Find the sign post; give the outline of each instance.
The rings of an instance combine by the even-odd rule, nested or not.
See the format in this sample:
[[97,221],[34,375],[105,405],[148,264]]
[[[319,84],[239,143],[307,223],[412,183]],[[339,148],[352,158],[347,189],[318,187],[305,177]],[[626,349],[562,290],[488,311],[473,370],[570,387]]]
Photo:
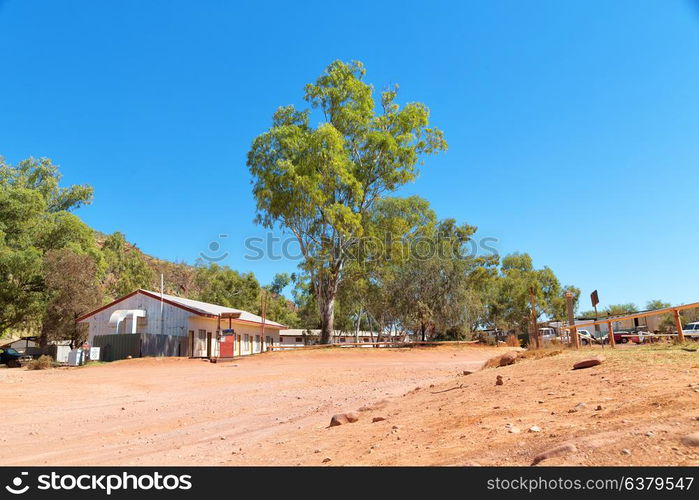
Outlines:
[[[595,314],[594,321],[596,322],[598,319],[598,313],[597,306],[599,302],[598,292],[599,291],[595,290],[590,294],[592,306],[594,309]],[[599,334],[601,330],[600,326],[596,324],[594,328],[595,328],[595,335],[599,338],[598,334]]]

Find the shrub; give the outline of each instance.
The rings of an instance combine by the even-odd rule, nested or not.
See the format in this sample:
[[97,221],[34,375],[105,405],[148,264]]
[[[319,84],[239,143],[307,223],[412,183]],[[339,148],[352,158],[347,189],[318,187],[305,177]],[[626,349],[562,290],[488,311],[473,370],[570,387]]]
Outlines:
[[52,368],[54,365],[54,361],[52,357],[48,355],[42,355],[37,359],[30,362],[27,367],[31,370],[42,370]]

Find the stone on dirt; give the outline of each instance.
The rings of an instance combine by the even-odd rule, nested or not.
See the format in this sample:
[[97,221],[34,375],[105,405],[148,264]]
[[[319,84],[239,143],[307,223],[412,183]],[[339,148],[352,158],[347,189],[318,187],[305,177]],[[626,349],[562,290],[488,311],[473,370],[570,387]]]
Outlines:
[[511,351],[506,353],[499,358],[499,366],[507,366],[513,364],[516,360],[519,354],[515,351]]
[[695,446],[693,447],[699,446],[699,432],[694,432],[694,433],[687,435],[682,438],[682,443],[687,446]]
[[330,427],[337,426],[358,421],[358,415],[352,411],[348,413],[344,413],[333,415],[332,419],[331,417]]
[[569,453],[577,452],[577,448],[574,444],[570,443],[565,443],[554,448],[552,448],[537,455],[534,458],[531,465],[536,465],[544,460],[565,455]]
[[496,377],[496,381],[495,385],[503,385],[503,379],[501,375],[499,375]]
[[386,420],[386,418],[381,416],[377,416],[372,418],[372,423],[374,423]]
[[606,360],[603,356],[597,356],[595,357],[589,358],[582,360],[578,362],[573,365],[573,370],[582,369],[591,367],[599,365]]

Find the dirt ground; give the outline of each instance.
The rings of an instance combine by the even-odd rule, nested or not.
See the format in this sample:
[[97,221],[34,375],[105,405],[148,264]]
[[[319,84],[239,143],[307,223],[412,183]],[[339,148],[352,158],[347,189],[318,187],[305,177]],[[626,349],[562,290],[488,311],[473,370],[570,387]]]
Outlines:
[[[699,353],[663,347],[604,348],[605,362],[593,368],[571,371],[573,362],[599,352],[590,348],[537,359],[524,359],[511,366],[485,369],[463,376],[463,370],[477,371],[486,360],[511,349],[467,346],[443,346],[406,349],[338,349],[267,353],[221,364],[178,358],[136,359],[95,366],[34,371],[23,369],[0,369],[3,405],[0,432],[1,446],[14,452],[0,454],[0,465],[524,465],[529,465],[536,454],[563,443],[573,443],[578,451],[544,461],[541,465],[699,465],[699,449],[683,445],[680,437],[699,430]],[[332,414],[357,410],[359,422],[328,428]],[[495,386],[496,375],[503,377],[503,385]]]

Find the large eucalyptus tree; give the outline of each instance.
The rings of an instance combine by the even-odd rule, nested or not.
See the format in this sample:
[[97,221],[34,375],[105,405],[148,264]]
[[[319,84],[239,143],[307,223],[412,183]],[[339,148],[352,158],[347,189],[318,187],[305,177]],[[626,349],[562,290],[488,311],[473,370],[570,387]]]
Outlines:
[[[254,181],[253,191],[257,202],[257,221],[269,229],[278,226],[290,230],[297,240],[304,259],[302,267],[310,275],[319,310],[322,342],[328,343],[333,329],[335,301],[345,266],[353,248],[368,231],[372,211],[378,201],[415,178],[421,157],[447,149],[441,130],[429,126],[429,109],[421,103],[410,103],[401,108],[396,102],[397,87],[382,92],[379,104],[375,102],[373,87],[364,82],[365,69],[361,63],[334,61],[314,83],[306,85],[304,99],[317,113],[312,115],[311,110],[298,110],[291,106],[280,107],[274,115],[271,128],[256,138],[248,155],[248,165]],[[317,116],[321,122],[315,127],[311,122]]]

